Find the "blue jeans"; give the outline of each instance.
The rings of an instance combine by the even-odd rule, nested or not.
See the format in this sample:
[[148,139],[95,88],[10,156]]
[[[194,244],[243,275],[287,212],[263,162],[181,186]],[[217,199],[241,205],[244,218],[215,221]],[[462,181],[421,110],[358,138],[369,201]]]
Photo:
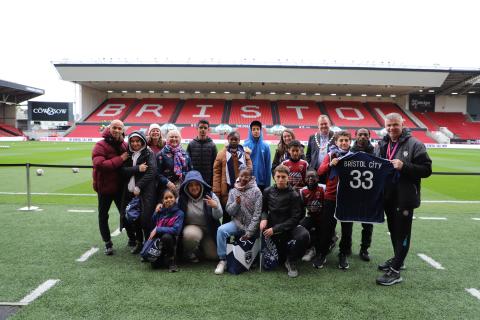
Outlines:
[[231,221],[227,223],[220,226],[217,231],[217,253],[220,260],[225,260],[226,258],[226,250],[227,242],[226,244],[227,238],[228,238],[233,235],[234,236],[239,236],[244,234],[244,231],[238,228],[234,221]]

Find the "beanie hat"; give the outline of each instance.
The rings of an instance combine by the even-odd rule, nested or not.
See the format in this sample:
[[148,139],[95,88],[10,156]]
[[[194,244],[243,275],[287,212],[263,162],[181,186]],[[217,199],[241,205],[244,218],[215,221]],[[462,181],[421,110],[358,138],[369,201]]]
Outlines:
[[154,123],[150,125],[148,131],[148,135],[152,129],[159,129],[157,130],[161,131],[161,128],[158,124]]

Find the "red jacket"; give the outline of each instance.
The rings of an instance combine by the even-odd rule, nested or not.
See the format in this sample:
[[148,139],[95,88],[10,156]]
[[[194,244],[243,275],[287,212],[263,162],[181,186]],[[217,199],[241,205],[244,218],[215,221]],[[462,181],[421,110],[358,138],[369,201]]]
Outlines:
[[337,158],[336,154],[333,157],[331,153],[329,153],[323,160],[322,164],[320,166],[317,171],[319,176],[320,175],[326,175],[326,187],[325,194],[324,198],[327,200],[336,201],[336,194],[338,181],[338,177],[336,176],[332,178],[334,179],[330,179],[329,175],[330,173],[330,163],[332,159]]
[[96,143],[92,151],[93,173],[93,188],[97,193],[110,195],[121,191],[121,185],[120,170],[119,170],[123,163],[123,161],[120,155],[127,151],[127,144],[123,141],[114,141],[108,128],[103,131],[102,136],[104,139]]

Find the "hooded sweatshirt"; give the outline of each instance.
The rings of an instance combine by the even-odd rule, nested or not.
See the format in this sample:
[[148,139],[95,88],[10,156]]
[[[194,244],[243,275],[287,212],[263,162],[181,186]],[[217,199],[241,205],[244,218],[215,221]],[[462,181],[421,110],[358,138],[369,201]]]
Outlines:
[[[131,153],[132,162],[132,166],[136,166],[137,165],[137,161],[140,156],[142,152],[147,146],[147,142],[145,137],[139,132],[134,132],[128,136],[128,146],[129,150]],[[133,137],[137,137],[141,139],[142,145],[142,146],[138,151],[134,151],[131,147],[130,141]],[[135,186],[135,175],[132,175],[128,183],[128,191],[133,192],[134,192]]]
[[253,166],[253,174],[256,178],[257,186],[268,187],[271,185],[271,158],[270,149],[269,145],[264,142],[263,137],[263,132],[261,131],[260,137],[257,139],[254,138],[252,134],[251,127],[248,133],[248,139],[245,141],[244,146],[249,148],[252,150],[250,156]]
[[[211,187],[204,181],[200,172],[193,170],[187,173],[185,180],[180,187],[179,206],[185,213],[185,225],[193,224],[194,225],[204,226],[208,229],[215,229],[215,236],[216,234],[216,228],[218,228],[218,221],[223,215],[223,211],[218,197],[211,191]],[[188,184],[193,181],[200,183],[201,189],[200,196],[196,198],[191,195],[188,191]],[[207,195],[217,202],[217,208],[209,208],[204,200]]]
[[[262,194],[255,181],[255,177],[253,177],[244,187],[240,185],[239,179],[237,179],[234,188],[230,190],[226,207],[226,211],[231,215],[237,227],[244,231],[249,238],[257,234],[262,207]],[[236,199],[239,195],[241,204],[237,204]]]

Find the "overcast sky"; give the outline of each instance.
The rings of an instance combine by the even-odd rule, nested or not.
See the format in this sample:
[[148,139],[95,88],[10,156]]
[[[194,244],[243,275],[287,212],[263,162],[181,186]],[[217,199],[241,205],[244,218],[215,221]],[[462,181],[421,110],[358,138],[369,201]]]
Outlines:
[[463,0],[449,1],[328,1],[263,1],[259,0],[225,1],[138,1],[100,0],[62,1],[15,0],[2,2],[1,9],[0,79],[37,87],[46,90],[46,94],[36,100],[53,101],[72,101],[76,98],[73,85],[60,79],[51,62],[67,60],[72,62],[93,61],[151,62],[240,63],[267,63],[327,65],[332,64],[362,65],[367,64],[426,67],[480,68],[479,16],[480,2]]

